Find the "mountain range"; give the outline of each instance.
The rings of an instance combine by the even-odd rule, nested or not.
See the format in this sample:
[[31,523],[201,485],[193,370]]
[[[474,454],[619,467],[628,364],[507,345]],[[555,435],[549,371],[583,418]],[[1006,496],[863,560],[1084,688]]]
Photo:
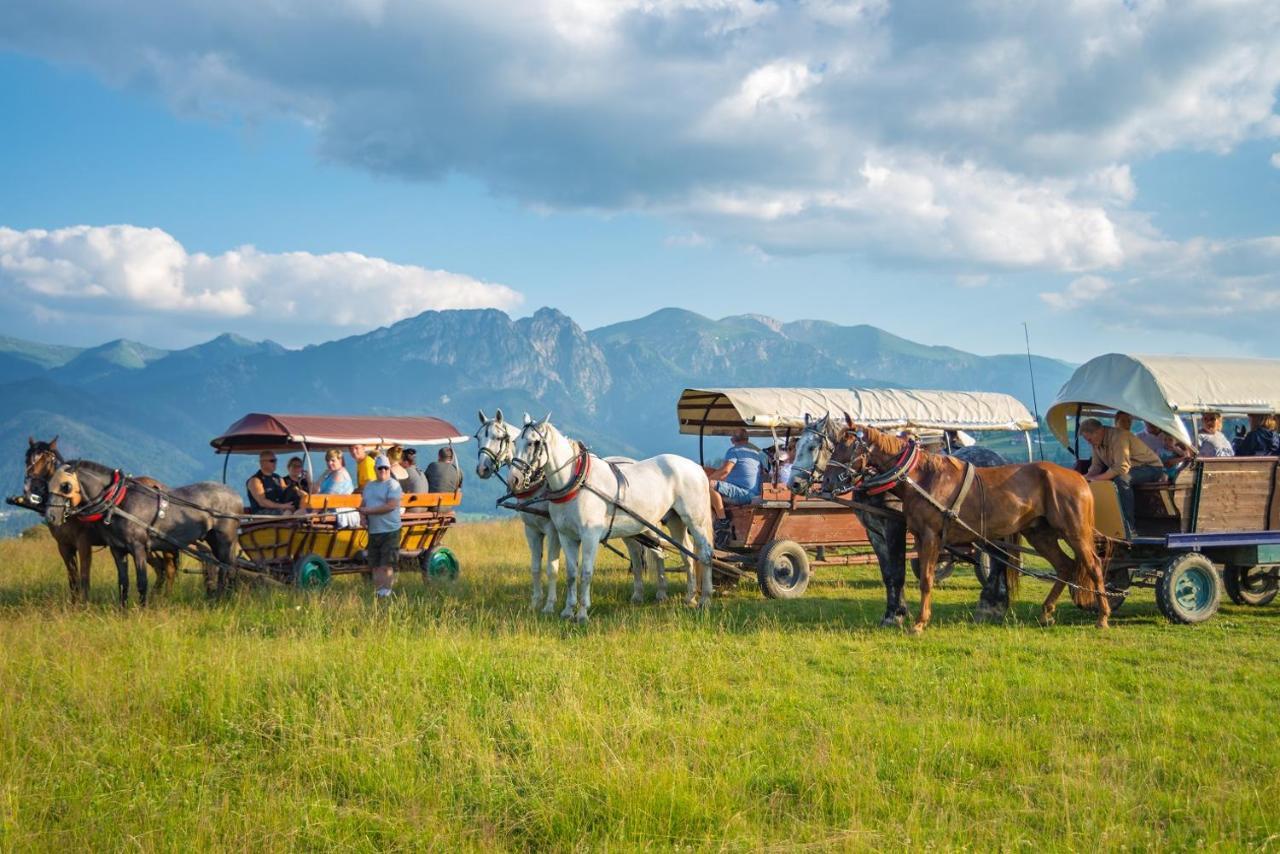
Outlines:
[[[587,331],[558,310],[545,308],[518,320],[496,310],[429,311],[372,332],[293,350],[228,334],[190,348],[170,351],[123,339],[84,349],[0,337],[0,473],[19,492],[22,453],[29,435],[44,439],[58,433],[63,451],[176,483],[221,476],[222,459],[212,454],[208,441],[246,412],[433,414],[449,419],[465,434],[474,429],[477,409],[552,415],[559,426],[605,453],[645,456],[664,451],[696,453],[696,445],[676,433],[675,401],[687,386],[881,386],[998,391],[1032,402],[1026,355],[979,356],[951,348],[913,342],[868,325],[843,326],[815,319],[786,323],[753,314],[713,320],[685,310],[664,309],[641,318]],[[1041,396],[1052,395],[1074,367],[1052,358],[1031,358]],[[470,477],[464,489],[466,511],[489,512],[500,490]],[[33,515],[12,511],[0,520],[0,530],[11,531],[36,521]],[[254,468],[252,459],[236,457],[228,481],[239,484]],[[460,456],[466,473],[472,469],[473,452],[464,446]]]

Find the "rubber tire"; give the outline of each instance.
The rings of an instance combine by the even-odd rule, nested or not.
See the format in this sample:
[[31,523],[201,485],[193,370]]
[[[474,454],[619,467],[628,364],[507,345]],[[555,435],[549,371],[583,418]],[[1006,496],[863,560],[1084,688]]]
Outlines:
[[977,549],[977,558],[973,563],[974,574],[980,586],[985,586],[993,569],[993,561],[991,555],[983,549]]
[[[793,599],[803,596],[811,577],[808,553],[798,543],[786,539],[769,542],[757,557],[757,578],[762,593],[765,597],[775,599]],[[779,571],[785,569],[790,581],[778,577]]]
[[[1177,624],[1195,624],[1209,619],[1216,613],[1220,605],[1223,587],[1218,570],[1210,560],[1199,553],[1188,552],[1173,556],[1165,564],[1156,585],[1156,599],[1159,610],[1170,621]],[[1188,603],[1188,585],[1203,586],[1202,595],[1195,603]]]
[[[946,558],[939,559],[935,565],[935,572],[934,583],[939,584],[943,583],[953,575],[955,567],[955,558],[948,555]],[[912,571],[917,581],[920,581],[920,563],[918,558],[911,558],[910,561]]]
[[[1260,607],[1268,604],[1275,599],[1280,590],[1280,580],[1273,575],[1261,578],[1262,585],[1260,590],[1255,582],[1250,584],[1242,577],[1258,567],[1230,565],[1223,568],[1222,579],[1226,593],[1234,604]],[[1269,567],[1265,572],[1272,572]]]
[[313,589],[321,589],[329,586],[332,579],[331,567],[323,557],[310,553],[299,558],[294,564],[292,572],[292,579],[295,587],[302,590]]
[[455,554],[445,546],[436,546],[421,553],[419,557],[419,565],[423,575],[423,580],[428,583],[442,577],[450,581],[456,580],[460,571],[460,565]]

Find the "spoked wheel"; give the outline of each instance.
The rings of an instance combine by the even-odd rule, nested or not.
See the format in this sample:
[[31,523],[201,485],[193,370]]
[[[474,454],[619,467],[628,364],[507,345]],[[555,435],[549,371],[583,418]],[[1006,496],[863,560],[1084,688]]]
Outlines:
[[[955,558],[949,555],[945,557],[939,558],[935,564],[934,580],[935,584],[939,584],[951,577],[955,569]],[[919,558],[911,558],[911,569],[918,582],[921,575],[921,570]]]
[[757,560],[757,579],[762,592],[768,598],[786,599],[797,598],[803,595],[811,578],[808,553],[797,543],[790,540],[776,540],[768,544],[761,552]]
[[1198,553],[1185,553],[1174,556],[1167,561],[1156,585],[1156,598],[1159,609],[1171,622],[1183,624],[1199,623],[1209,619],[1218,610],[1222,592],[1222,585],[1217,569],[1209,559]]
[[332,575],[330,566],[324,558],[315,554],[307,554],[297,560],[293,568],[293,581],[296,588],[303,589],[314,589],[326,587],[330,584]]
[[1222,578],[1226,592],[1232,602],[1239,605],[1262,606],[1274,600],[1280,590],[1280,580],[1276,576],[1277,569],[1272,567],[1228,565],[1223,569]]
[[454,580],[458,577],[460,570],[460,564],[454,553],[445,546],[437,546],[421,553],[419,557],[419,564],[423,574],[424,583],[434,580]]

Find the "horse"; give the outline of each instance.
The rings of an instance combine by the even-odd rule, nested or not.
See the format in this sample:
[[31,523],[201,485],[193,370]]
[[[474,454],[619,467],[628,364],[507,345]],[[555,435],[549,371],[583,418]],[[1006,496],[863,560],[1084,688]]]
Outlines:
[[[908,530],[914,535],[920,564],[921,609],[910,631],[919,635],[930,622],[935,562],[944,546],[978,542],[977,530],[983,540],[1023,536],[1055,569],[1057,576],[1038,617],[1042,625],[1053,625],[1057,598],[1070,583],[1072,599],[1082,608],[1098,608],[1098,628],[1108,627],[1110,611],[1101,564],[1095,552],[1092,493],[1082,475],[1045,461],[980,469],[960,460],[923,451],[915,444],[855,422],[845,413],[845,429],[839,439],[832,439],[830,431],[808,431],[819,439],[808,441],[803,461],[799,452],[793,467],[793,481],[799,486],[833,463],[845,467],[863,490],[895,495],[901,501]],[[1058,543],[1064,540],[1075,556],[1070,558]]]
[[[531,560],[530,569],[532,581],[531,608],[552,614],[556,605],[560,544],[559,535],[549,516],[546,500],[536,500],[537,493],[543,489],[543,482],[530,483],[527,489],[513,491],[511,495],[525,506],[516,512],[523,523]],[[475,435],[478,455],[476,473],[479,478],[487,479],[499,473],[500,469],[510,462],[519,428],[504,419],[502,410],[498,409],[491,420],[482,411],[478,411],[480,426]],[[632,538],[625,540],[633,575],[632,604],[643,603],[643,579],[647,561],[653,561],[656,567],[657,583],[656,601],[663,602],[668,598],[668,586],[661,550],[649,547]],[[545,546],[546,558],[546,594],[544,605],[542,589],[542,564]],[[630,463],[635,461],[622,457],[609,457],[615,463]]]
[[[89,595],[93,547],[107,546],[101,527],[93,523],[86,523],[77,518],[71,518],[57,525],[45,520],[65,565],[72,601],[86,601]],[[48,481],[64,461],[57,447],[58,436],[47,442],[37,441],[30,437],[25,459],[24,492],[22,497],[6,499],[8,503],[35,511],[44,517],[47,509]],[[156,582],[161,592],[166,594],[172,590],[177,571],[178,555],[173,550],[157,549],[147,557],[156,574]],[[153,488],[166,489],[163,484],[151,478],[139,476],[138,481]]]
[[[705,608],[712,595],[712,522],[708,479],[702,467],[683,457],[666,453],[622,467],[609,464],[562,434],[546,418],[536,423],[526,414],[510,464],[512,488],[522,491],[541,478],[546,484],[549,515],[559,534],[566,561],[568,594],[561,617],[587,623],[590,604],[590,588],[599,543],[614,536],[627,537],[650,533],[638,519],[665,524],[673,540],[686,547],[692,537],[698,561],[687,572],[686,604]],[[578,595],[578,578],[583,591]]]
[[57,526],[74,517],[100,525],[117,567],[121,606],[128,604],[128,557],[133,557],[140,603],[145,606],[148,582],[145,568],[148,552],[153,549],[174,550],[190,547],[203,540],[218,565],[216,586],[212,592],[225,592],[228,571],[235,556],[241,501],[237,493],[221,483],[202,482],[167,490],[153,488],[98,463],[86,460],[78,460],[60,465],[49,482],[48,519]]

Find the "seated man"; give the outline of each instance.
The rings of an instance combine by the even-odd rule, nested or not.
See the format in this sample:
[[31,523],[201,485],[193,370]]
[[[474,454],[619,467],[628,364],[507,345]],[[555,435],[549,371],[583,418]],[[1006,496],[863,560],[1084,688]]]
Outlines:
[[429,492],[436,493],[451,493],[460,489],[462,482],[462,475],[455,461],[453,449],[445,446],[438,451],[437,460],[429,465],[425,474]]
[[730,524],[725,505],[749,505],[761,492],[762,473],[765,467],[764,454],[750,445],[747,430],[738,427],[732,435],[730,448],[726,453],[720,466],[716,468],[704,467],[710,481],[711,492],[710,497],[718,544],[722,543],[729,536]]
[[1135,434],[1113,427],[1105,427],[1096,418],[1087,418],[1080,423],[1079,432],[1093,448],[1093,457],[1086,478],[1091,481],[1113,481],[1116,485],[1120,506],[1128,528],[1132,531],[1134,524],[1134,509],[1133,484],[1160,482],[1165,478],[1160,457]]
[[1235,455],[1231,442],[1221,433],[1222,419],[1221,413],[1213,412],[1205,412],[1202,417],[1202,421],[1197,437],[1199,444],[1198,455],[1202,457],[1230,457]]
[[263,450],[259,457],[259,469],[246,482],[249,511],[255,515],[281,515],[296,509],[290,500],[284,480],[276,471],[277,459],[273,452]]

